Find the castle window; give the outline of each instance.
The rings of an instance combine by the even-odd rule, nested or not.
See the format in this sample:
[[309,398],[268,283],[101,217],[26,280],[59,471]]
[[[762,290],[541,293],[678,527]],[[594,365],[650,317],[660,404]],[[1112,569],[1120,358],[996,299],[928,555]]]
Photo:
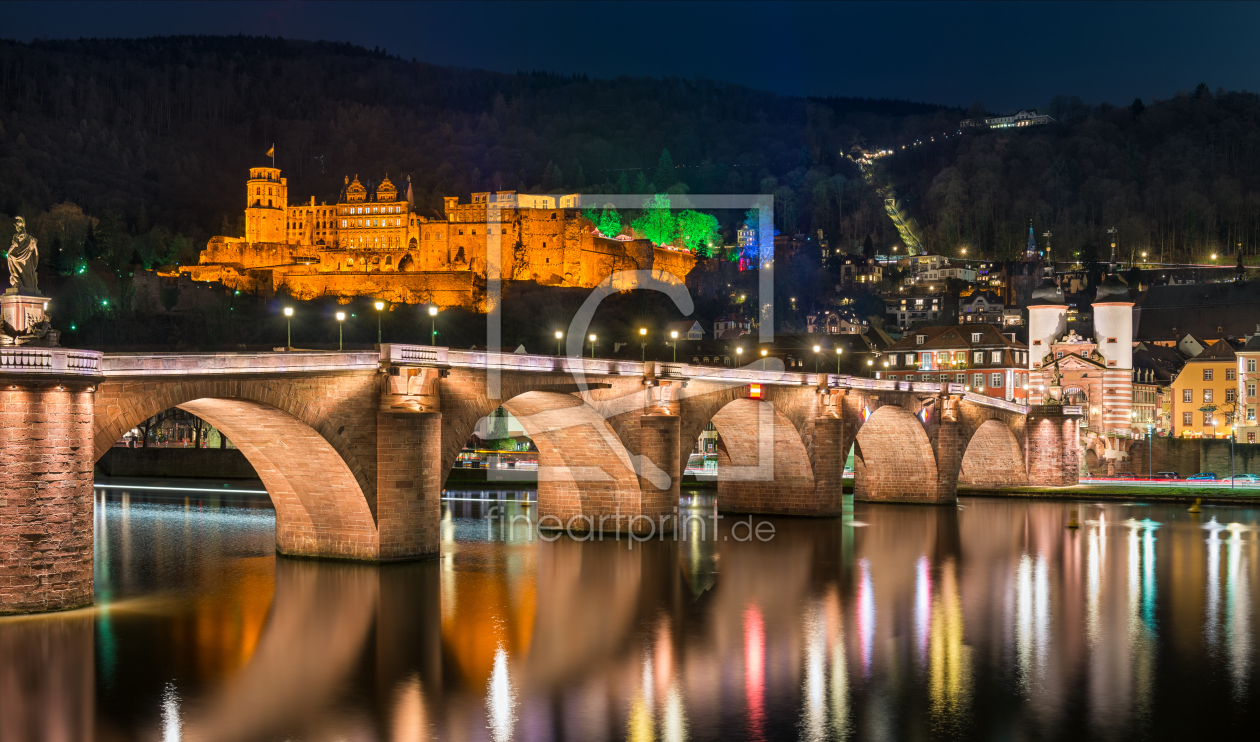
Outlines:
[[428,240],[429,238],[430,240],[430,234],[429,232],[425,232],[424,235],[424,239]]
[[505,228],[503,228],[501,234],[503,235],[507,235],[507,229]]
[[347,220],[343,220],[345,219],[341,220],[341,227],[344,228],[347,226]]
[[464,233],[462,229],[460,230],[459,231],[459,235],[461,235],[461,237]]

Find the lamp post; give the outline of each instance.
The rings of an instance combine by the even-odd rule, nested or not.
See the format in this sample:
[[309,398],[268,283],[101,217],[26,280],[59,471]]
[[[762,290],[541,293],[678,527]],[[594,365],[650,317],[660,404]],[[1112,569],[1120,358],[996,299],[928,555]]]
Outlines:
[[741,365],[743,348],[738,346],[736,349],[737,360],[736,367],[738,367]]
[[343,324],[346,316],[344,312],[337,312],[335,316],[338,322],[339,336],[339,351],[343,350]]
[[868,367],[868,378],[872,377],[873,366],[874,362],[873,359],[868,359],[867,363]]
[[436,345],[436,338],[435,319],[438,312],[438,308],[432,305],[428,307],[428,312],[431,318],[431,345]]
[[813,349],[815,364],[815,373],[819,372],[818,371],[819,354],[821,350],[821,346],[815,344],[812,349]]
[[766,363],[768,352],[766,349],[762,349],[760,352],[762,363],[762,368],[763,372],[767,370]]
[[283,311],[286,318],[287,330],[287,340],[286,349],[292,349],[291,336],[291,321],[294,311],[292,307],[285,307]]
[[641,362],[645,363],[646,359],[646,340],[645,340],[647,332],[646,328],[640,328],[639,332],[641,339]]
[[559,331],[555,331],[554,335],[557,341],[557,357],[562,356],[561,343],[563,336],[563,332]]
[[588,337],[591,344],[591,358],[593,359],[595,356],[595,344],[597,339],[597,335],[592,333]]
[[678,337],[678,331],[671,331],[670,336],[672,340],[671,344],[673,349],[673,362],[677,363],[676,362],[677,341]]
[[384,301],[376,301],[374,304],[374,308],[376,309],[378,317],[378,345],[382,343],[381,314],[385,307]]
[[843,350],[840,346],[835,349],[836,353],[837,369],[837,375],[840,375],[841,371],[841,357]]

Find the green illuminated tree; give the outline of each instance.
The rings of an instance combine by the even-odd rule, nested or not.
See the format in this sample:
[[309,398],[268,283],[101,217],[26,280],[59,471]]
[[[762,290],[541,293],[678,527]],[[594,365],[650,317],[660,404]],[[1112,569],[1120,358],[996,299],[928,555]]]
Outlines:
[[599,231],[607,237],[614,237],[620,233],[622,226],[622,218],[615,208],[610,205],[605,207],[597,223]]
[[700,257],[707,258],[712,256],[713,252],[712,244],[718,239],[719,222],[715,216],[691,210],[682,210],[676,217],[677,232],[683,247],[693,251]]
[[643,215],[634,221],[632,225],[635,230],[654,243],[660,245],[669,244],[675,239],[677,232],[677,224],[670,208],[671,203],[669,197],[664,194],[656,194],[646,200]]

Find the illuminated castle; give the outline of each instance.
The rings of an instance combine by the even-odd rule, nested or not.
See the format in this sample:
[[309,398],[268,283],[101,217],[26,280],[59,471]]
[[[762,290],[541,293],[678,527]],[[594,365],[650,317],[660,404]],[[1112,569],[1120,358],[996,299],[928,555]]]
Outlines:
[[195,280],[219,281],[234,289],[270,295],[283,290],[298,298],[371,296],[391,301],[486,309],[484,288],[488,265],[487,251],[498,256],[499,275],[506,280],[532,280],[547,286],[594,287],[615,271],[644,269],[664,271],[684,279],[696,262],[692,253],[641,240],[605,239],[579,213],[579,195],[549,196],[519,194],[513,191],[472,193],[470,204],[460,204],[458,197],[445,197],[443,220],[416,214],[409,180],[403,197],[388,177],[371,188],[347,177],[337,203],[289,203],[287,181],[274,166],[251,168],[247,185],[244,238],[216,236],[209,241],[197,265],[179,268]]

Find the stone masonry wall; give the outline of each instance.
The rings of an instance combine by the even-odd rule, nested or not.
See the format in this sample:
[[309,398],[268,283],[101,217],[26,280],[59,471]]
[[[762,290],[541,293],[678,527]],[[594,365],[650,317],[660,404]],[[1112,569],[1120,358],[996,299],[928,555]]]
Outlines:
[[35,381],[10,377],[0,379],[0,428],[6,431],[5,445],[0,447],[0,613],[62,610],[91,604],[93,597],[93,477],[92,430],[93,380]]

